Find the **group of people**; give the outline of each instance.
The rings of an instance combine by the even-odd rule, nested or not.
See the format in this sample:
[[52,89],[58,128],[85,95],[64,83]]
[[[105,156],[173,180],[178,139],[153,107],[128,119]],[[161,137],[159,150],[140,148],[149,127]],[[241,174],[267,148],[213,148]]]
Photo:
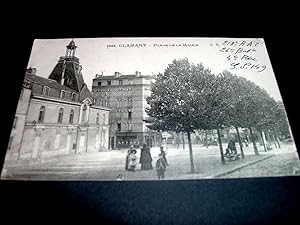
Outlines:
[[[150,152],[150,148],[145,144],[144,143],[142,149],[141,147],[141,152],[139,162],[141,165],[141,170],[151,170],[153,169],[152,162],[152,157]],[[158,179],[164,179],[164,174],[166,170],[166,168],[169,164],[166,158],[166,153],[163,149],[163,147],[160,147],[160,152],[159,157],[156,162],[156,169],[158,177]],[[135,171],[136,168],[138,163],[138,159],[136,155],[137,152],[132,145],[128,151],[127,151],[125,167],[125,170],[131,171]]]

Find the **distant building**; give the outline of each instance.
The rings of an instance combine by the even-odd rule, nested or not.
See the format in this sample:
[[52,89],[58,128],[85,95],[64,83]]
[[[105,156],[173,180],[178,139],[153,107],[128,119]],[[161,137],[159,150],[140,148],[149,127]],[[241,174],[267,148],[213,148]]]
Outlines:
[[109,141],[109,115],[110,109],[105,106],[103,99],[95,97],[89,90],[86,85],[82,76],[79,60],[75,55],[75,51],[77,47],[72,40],[67,47],[66,55],[60,58],[50,75],[48,79],[36,75],[36,69],[32,68],[27,69],[24,80],[16,112],[6,157],[7,160],[31,160],[65,154],[72,154],[85,152],[100,151],[108,149]]
[[142,75],[140,71],[132,75],[123,75],[116,71],[115,74],[111,76],[97,75],[93,80],[92,91],[95,96],[102,98],[107,106],[112,109],[110,116],[110,149],[128,148],[131,145],[139,146],[145,143],[151,147],[158,146],[161,141],[161,134],[157,132],[149,130],[146,126],[146,122],[145,121],[148,117],[145,111],[147,105],[146,98],[151,95],[151,84],[154,76],[146,75]]

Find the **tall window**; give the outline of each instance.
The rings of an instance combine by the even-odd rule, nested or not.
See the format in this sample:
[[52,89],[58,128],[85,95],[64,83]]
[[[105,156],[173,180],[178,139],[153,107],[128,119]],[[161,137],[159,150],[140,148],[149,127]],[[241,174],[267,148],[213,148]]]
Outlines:
[[45,110],[45,106],[41,106],[39,114],[38,121],[39,123],[43,123],[44,121]]
[[13,123],[13,127],[15,130],[17,123],[18,117],[15,117]]
[[13,137],[10,137],[8,145],[8,150],[11,148],[12,142],[13,141]]
[[20,97],[19,100],[22,100],[23,95],[24,91],[24,89],[22,88],[20,93]]
[[118,99],[117,102],[117,109],[121,109],[122,103],[122,99]]
[[131,120],[132,120],[132,111],[128,111],[128,119]]
[[123,80],[119,80],[119,85],[123,85]]
[[98,82],[98,86],[101,86],[102,84],[102,82]]
[[62,90],[61,93],[61,98],[64,99],[65,97],[65,91]]
[[132,129],[132,123],[130,122],[128,122],[128,130],[131,131]]
[[99,125],[99,113],[97,113],[96,120],[96,124]]
[[107,115],[103,114],[103,125],[107,124],[106,123],[106,116]]
[[59,110],[58,119],[58,123],[62,123],[63,117],[63,110],[61,107]]
[[47,96],[49,95],[50,88],[46,86],[44,86],[43,89],[43,94]]
[[107,102],[106,106],[110,107],[111,105],[111,101],[109,100],[111,100],[110,96],[107,96]]
[[117,130],[120,131],[121,131],[121,122],[118,122],[117,125]]
[[70,110],[69,124],[73,124],[74,112],[73,108],[72,110]]
[[107,81],[107,85],[111,85],[111,81]]
[[86,113],[87,107],[88,106],[84,105],[82,111],[81,123],[85,122],[86,118],[84,117],[86,117]]
[[132,98],[128,98],[127,104],[127,108],[130,109],[132,108]]

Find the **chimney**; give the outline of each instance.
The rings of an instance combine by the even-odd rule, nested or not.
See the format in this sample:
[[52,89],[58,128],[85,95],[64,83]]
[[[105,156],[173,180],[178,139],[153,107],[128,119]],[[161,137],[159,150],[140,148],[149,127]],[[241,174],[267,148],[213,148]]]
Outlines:
[[30,74],[31,75],[36,75],[36,73],[37,69],[35,68],[28,67],[30,68],[26,69],[26,73]]
[[115,72],[115,77],[119,77],[120,76],[120,72]]
[[136,76],[141,76],[141,72],[137,71],[135,73]]

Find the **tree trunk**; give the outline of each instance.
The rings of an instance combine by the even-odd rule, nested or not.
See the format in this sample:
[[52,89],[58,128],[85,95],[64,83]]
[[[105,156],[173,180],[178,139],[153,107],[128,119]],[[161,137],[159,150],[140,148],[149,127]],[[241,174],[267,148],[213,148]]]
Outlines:
[[184,133],[182,131],[182,140],[183,146],[183,150],[185,150],[185,142]]
[[241,153],[241,157],[244,158],[243,146],[241,140],[239,132],[238,127],[235,127],[237,134],[240,147]]
[[166,137],[166,149],[168,149],[168,137]]
[[255,155],[259,155],[258,150],[256,145],[254,136],[252,130],[251,126],[249,129],[251,138],[251,140],[253,144]]
[[225,160],[223,150],[221,138],[220,131],[221,130],[217,129],[218,139],[220,149],[221,159],[222,164],[225,164]]
[[206,148],[208,148],[208,144],[207,135],[207,130],[205,130],[205,144]]
[[263,132],[260,132],[261,137],[264,149],[265,152],[267,152],[266,144],[265,144]]
[[275,139],[278,145],[279,150],[281,148],[280,143],[278,139],[277,134],[273,135],[275,136]]
[[191,137],[190,132],[187,132],[188,138],[189,149],[190,159],[191,173],[192,173],[196,172],[194,170],[194,166],[193,155],[192,148]]
[[266,133],[267,147],[272,147],[272,143],[270,138],[270,134],[268,130]]
[[278,148],[277,144],[275,140],[275,136],[273,132],[272,135],[272,140],[274,144],[275,148]]

